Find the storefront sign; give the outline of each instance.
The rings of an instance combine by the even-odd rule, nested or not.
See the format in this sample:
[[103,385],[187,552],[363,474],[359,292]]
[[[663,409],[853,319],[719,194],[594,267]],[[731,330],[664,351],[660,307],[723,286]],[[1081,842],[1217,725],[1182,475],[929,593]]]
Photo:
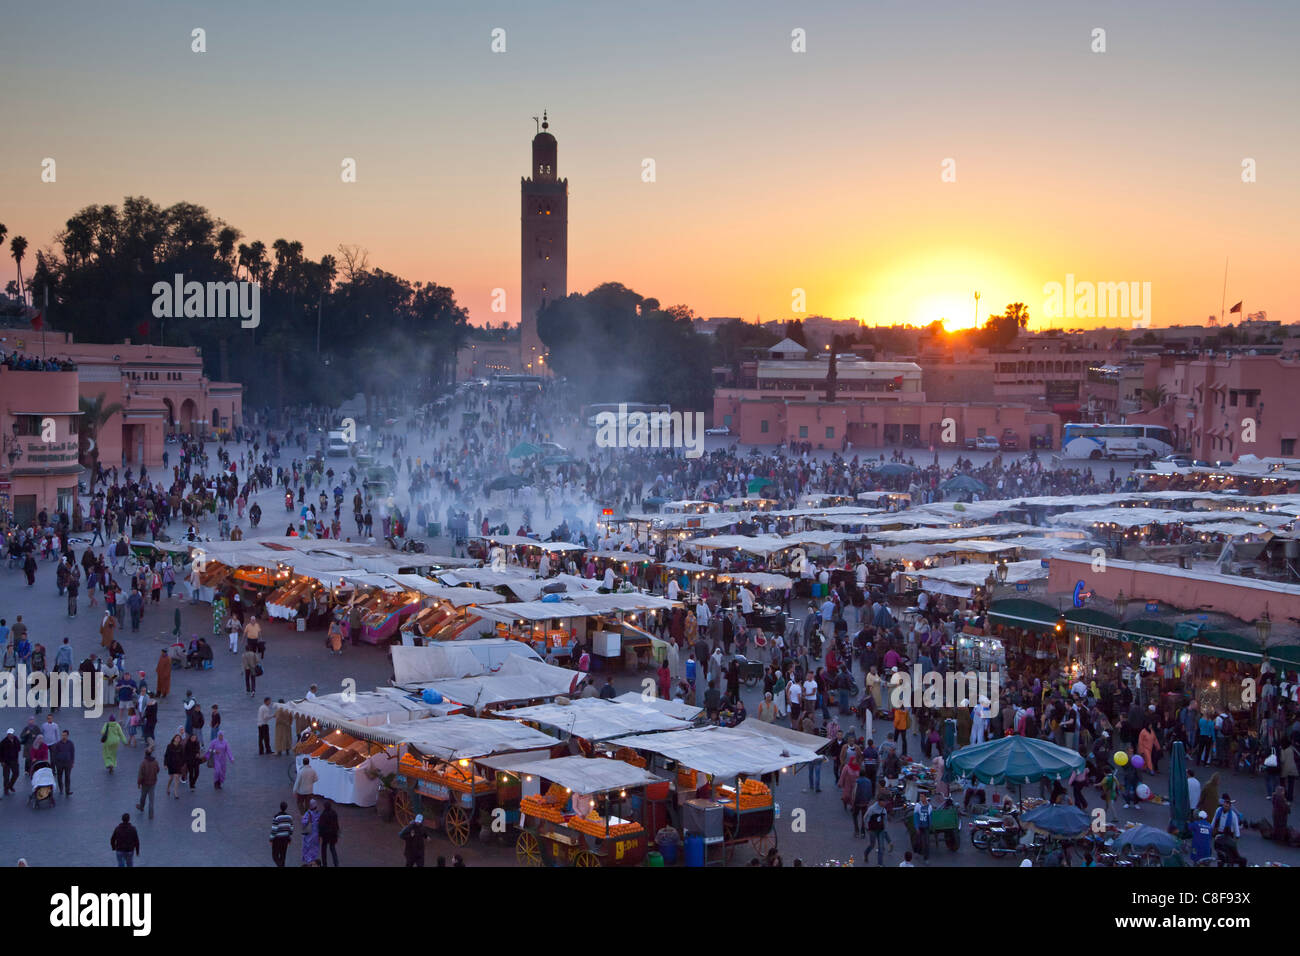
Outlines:
[[1155,602],[1149,602],[1145,604],[1145,609],[1147,613],[1159,613],[1159,604]]
[[1028,591],[1029,587],[1028,582],[1016,582],[1016,591]]
[[1082,608],[1092,596],[1092,593],[1086,589],[1086,585],[1083,580],[1079,580],[1076,584],[1073,593],[1073,606],[1076,608]]
[[1075,633],[1083,635],[1119,640],[1124,640],[1123,633],[1118,629],[1095,625],[1083,624],[1071,622],[1070,627]]
[[34,463],[63,464],[77,463],[79,459],[79,447],[76,441],[37,444],[29,445],[25,460]]

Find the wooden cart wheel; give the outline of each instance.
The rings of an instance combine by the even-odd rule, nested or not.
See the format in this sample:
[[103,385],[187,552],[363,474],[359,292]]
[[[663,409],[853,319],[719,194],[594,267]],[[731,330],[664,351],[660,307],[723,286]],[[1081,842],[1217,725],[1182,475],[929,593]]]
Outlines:
[[410,792],[406,790],[397,790],[394,795],[393,803],[394,815],[400,827],[405,827],[413,821],[416,814],[414,809]]
[[750,842],[755,854],[761,859],[765,858],[770,850],[776,846],[776,838],[774,833],[770,832],[766,834],[752,838]]
[[468,843],[470,832],[470,820],[467,812],[459,806],[451,805],[445,810],[443,822],[444,829],[450,842],[457,846],[464,846]]
[[542,866],[542,855],[540,843],[536,835],[529,831],[525,830],[520,832],[519,836],[516,841],[516,857],[519,864],[523,866],[534,867]]
[[585,868],[596,867],[600,867],[603,865],[600,858],[595,854],[587,850],[580,850],[574,856],[572,862],[572,866]]

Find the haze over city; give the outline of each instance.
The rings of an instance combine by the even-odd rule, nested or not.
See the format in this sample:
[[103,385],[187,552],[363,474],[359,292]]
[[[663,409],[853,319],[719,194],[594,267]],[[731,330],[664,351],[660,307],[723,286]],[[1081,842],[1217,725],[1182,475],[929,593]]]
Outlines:
[[[348,243],[368,250],[372,266],[451,287],[475,324],[518,320],[518,177],[528,174],[527,143],[544,108],[559,142],[558,173],[570,181],[569,292],[611,280],[706,316],[792,318],[792,289],[805,290],[807,313],[879,323],[971,325],[978,290],[981,316],[1023,300],[1034,328],[1130,323],[1042,315],[1046,282],[1150,282],[1153,325],[1200,323],[1221,307],[1225,259],[1230,260],[1225,301],[1288,323],[1300,317],[1300,281],[1294,268],[1300,200],[1293,175],[1300,139],[1290,114],[1300,10],[1279,1],[1233,10],[1205,3],[1050,7],[1011,3],[991,12],[959,3],[936,3],[923,18],[908,4],[828,3],[809,11],[777,3],[665,4],[649,12],[590,4],[484,4],[448,12],[405,1],[367,10],[339,2],[276,6],[138,2],[128,11],[90,6],[68,32],[56,10],[30,9],[0,36],[11,105],[0,168],[8,229],[44,249],[76,209],[133,195],[201,204],[252,239],[298,238],[311,258]],[[43,158],[57,160],[57,182],[39,184]],[[343,159],[356,159],[357,182],[340,181]],[[191,52],[190,33],[205,29],[207,52]],[[493,289],[507,289],[506,312],[491,311]],[[793,52],[793,30],[805,31],[806,53]],[[1105,29],[1105,52],[1093,52],[1095,28]],[[1254,160],[1256,182],[1242,182],[1246,159]],[[643,182],[643,160],[654,159],[654,182]],[[496,29],[504,30],[505,52],[491,50]]]

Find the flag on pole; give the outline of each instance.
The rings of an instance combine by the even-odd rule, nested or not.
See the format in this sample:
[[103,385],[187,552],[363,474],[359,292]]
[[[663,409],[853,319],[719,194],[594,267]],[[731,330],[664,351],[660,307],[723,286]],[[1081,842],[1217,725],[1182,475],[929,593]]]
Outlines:
[[143,321],[136,326],[137,335],[140,339],[147,340],[150,333],[150,326],[147,321]]
[[31,320],[31,328],[35,331],[39,331],[43,329],[44,322],[43,320],[42,313],[38,311]]
[[1242,310],[1243,301],[1239,301],[1239,302],[1229,309],[1229,313],[1240,313]]

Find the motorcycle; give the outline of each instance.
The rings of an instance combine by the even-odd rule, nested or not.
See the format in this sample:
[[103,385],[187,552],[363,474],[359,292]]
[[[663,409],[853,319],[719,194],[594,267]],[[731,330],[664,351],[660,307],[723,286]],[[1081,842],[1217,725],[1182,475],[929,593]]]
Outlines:
[[987,851],[997,859],[1017,850],[1023,833],[1016,811],[997,816],[977,816],[972,819],[970,840],[974,848]]

